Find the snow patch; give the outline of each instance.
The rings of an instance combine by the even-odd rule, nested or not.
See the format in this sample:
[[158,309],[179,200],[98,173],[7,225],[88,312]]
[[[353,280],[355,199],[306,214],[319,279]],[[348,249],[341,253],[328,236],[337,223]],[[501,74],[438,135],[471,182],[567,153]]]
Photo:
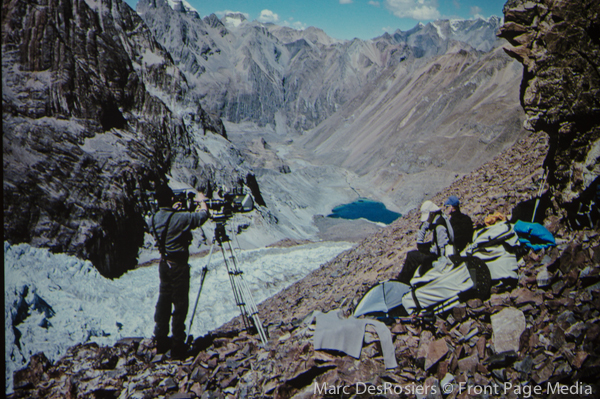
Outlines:
[[460,19],[453,19],[449,21],[450,27],[452,31],[452,33],[455,33],[460,30],[464,20]]
[[163,56],[155,53],[150,50],[151,49],[146,49],[146,50],[143,56],[143,64],[148,65],[152,65],[161,64],[165,62],[165,60]]
[[240,26],[243,22],[247,20],[245,16],[243,14],[239,13],[228,13],[223,17],[222,21],[225,26],[229,28],[236,28]]
[[446,38],[446,37],[443,33],[441,27],[434,22],[431,22],[432,26],[437,30],[437,33],[439,37],[445,40]]
[[86,4],[93,10],[98,11],[102,9],[102,1],[100,0],[85,0]]

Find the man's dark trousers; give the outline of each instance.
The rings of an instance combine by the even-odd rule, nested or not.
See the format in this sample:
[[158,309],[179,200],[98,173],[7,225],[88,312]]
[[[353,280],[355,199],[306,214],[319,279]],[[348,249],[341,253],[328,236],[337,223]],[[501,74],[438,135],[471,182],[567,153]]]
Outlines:
[[397,280],[410,286],[410,281],[419,267],[422,266],[421,271],[421,275],[432,267],[433,262],[439,257],[432,253],[425,253],[418,250],[408,251],[401,273],[397,276]]
[[154,333],[159,345],[164,347],[168,341],[169,325],[170,319],[172,324],[172,348],[173,352],[180,351],[185,347],[186,336],[185,329],[185,321],[187,314],[189,302],[189,291],[190,269],[187,263],[169,261],[161,259],[159,266],[160,284],[159,295],[154,318],[156,324]]

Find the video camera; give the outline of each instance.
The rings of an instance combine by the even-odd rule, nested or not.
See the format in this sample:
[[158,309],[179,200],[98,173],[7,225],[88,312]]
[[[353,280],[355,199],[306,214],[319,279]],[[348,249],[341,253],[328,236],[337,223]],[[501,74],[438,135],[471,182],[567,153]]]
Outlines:
[[[245,213],[254,210],[254,202],[253,197],[249,194],[244,192],[243,188],[238,188],[230,191],[220,192],[221,199],[212,199],[206,200],[207,207],[212,211],[211,219],[219,221],[228,219],[235,213]],[[200,205],[195,199],[196,191],[189,189],[177,189],[172,191],[174,192],[174,202],[180,205],[178,210],[187,211],[193,211]]]
[[222,199],[212,199],[206,201],[208,208],[213,211],[211,218],[214,220],[225,220],[232,216],[235,213],[244,213],[252,211],[254,208],[254,198],[249,194],[244,192],[240,187],[239,189],[234,189],[230,191],[221,193]]
[[177,204],[176,209],[182,211],[194,211],[198,207],[199,203],[195,200],[196,192],[192,189],[173,189],[173,205]]

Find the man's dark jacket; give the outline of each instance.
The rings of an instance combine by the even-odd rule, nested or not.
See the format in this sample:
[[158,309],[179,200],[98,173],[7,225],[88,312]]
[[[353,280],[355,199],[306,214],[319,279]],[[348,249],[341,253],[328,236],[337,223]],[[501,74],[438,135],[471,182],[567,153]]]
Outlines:
[[192,238],[191,230],[201,226],[208,219],[208,213],[203,210],[196,212],[182,212],[176,211],[171,208],[160,208],[150,221],[150,229],[159,243],[159,248],[161,243],[166,225],[170,215],[172,214],[168,223],[168,229],[165,238],[165,254],[160,254],[167,257],[165,259],[181,263],[187,264],[189,257],[189,248]]

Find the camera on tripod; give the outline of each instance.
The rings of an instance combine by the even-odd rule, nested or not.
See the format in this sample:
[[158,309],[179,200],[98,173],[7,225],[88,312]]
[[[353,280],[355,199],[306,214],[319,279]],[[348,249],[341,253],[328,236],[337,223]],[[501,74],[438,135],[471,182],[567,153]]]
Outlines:
[[[230,191],[220,191],[220,195],[221,199],[210,199],[205,201],[208,207],[212,212],[210,217],[214,220],[219,221],[228,219],[235,213],[245,213],[254,210],[254,202],[253,198],[249,193],[245,193],[241,187]],[[183,211],[193,211],[199,206],[199,202],[195,201],[196,191],[189,189],[174,189],[174,203],[178,205],[177,209]]]
[[211,218],[214,220],[225,220],[229,218],[235,213],[244,213],[252,211],[254,208],[254,202],[253,198],[249,193],[245,193],[243,189],[239,188],[233,190],[221,193],[220,195],[223,199],[211,199],[206,201],[208,208],[213,211]]

